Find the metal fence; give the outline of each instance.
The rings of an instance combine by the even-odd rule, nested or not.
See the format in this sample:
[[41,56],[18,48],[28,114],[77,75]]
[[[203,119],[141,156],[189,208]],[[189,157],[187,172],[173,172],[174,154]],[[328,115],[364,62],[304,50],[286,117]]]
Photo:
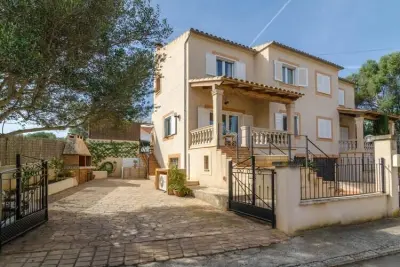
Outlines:
[[1,194],[0,203],[0,246],[11,240],[48,220],[48,169],[47,162],[42,160],[27,164],[21,164],[21,157],[18,153],[16,157],[16,167],[0,172],[0,190]]
[[332,158],[315,160],[305,163],[300,167],[301,177],[301,200],[339,197],[384,192],[385,186],[385,163],[383,158],[376,162],[373,158],[367,157],[355,157],[351,158],[343,158],[332,160]]

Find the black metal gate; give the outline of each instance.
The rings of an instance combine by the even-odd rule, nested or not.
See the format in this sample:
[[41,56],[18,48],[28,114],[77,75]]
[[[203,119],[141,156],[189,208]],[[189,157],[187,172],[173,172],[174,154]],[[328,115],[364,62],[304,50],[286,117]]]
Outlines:
[[274,229],[276,225],[275,208],[276,203],[275,202],[275,172],[273,169],[262,167],[256,167],[254,155],[248,159],[234,165],[230,160],[229,167],[229,210],[270,222]]
[[0,247],[6,243],[45,222],[48,220],[48,169],[47,162],[42,160],[33,163],[25,164],[21,164],[21,156],[17,154],[16,167],[0,172]]

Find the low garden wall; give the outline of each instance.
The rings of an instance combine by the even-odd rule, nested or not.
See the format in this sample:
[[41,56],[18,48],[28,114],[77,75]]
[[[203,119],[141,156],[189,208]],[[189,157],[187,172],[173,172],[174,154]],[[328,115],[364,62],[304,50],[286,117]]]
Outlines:
[[93,179],[104,179],[108,177],[108,175],[107,171],[93,171],[93,174],[95,178]]
[[76,178],[74,177],[70,177],[72,178],[67,178],[57,182],[51,183],[48,186],[48,195],[52,195],[65,190],[72,187],[78,186],[78,183]]

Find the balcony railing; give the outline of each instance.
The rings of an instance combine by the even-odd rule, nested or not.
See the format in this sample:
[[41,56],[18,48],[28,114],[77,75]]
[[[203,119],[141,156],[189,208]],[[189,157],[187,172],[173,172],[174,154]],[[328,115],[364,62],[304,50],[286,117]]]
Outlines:
[[363,147],[359,148],[358,145],[361,142],[359,142],[355,139],[350,139],[348,140],[339,140],[339,149],[340,153],[359,152],[366,152],[373,153],[374,151],[374,146],[373,142],[362,142]]
[[279,147],[288,147],[290,142],[289,139],[290,137],[287,132],[283,131],[272,130],[264,128],[260,128],[252,127],[251,129],[251,133],[254,139],[253,140],[253,145],[256,146],[268,146],[270,142],[276,146]]
[[339,150],[341,153],[350,152],[355,152],[357,149],[357,140],[355,139],[350,139],[348,140],[339,140]]
[[210,125],[208,126],[207,126],[190,131],[191,141],[191,147],[200,147],[210,145],[212,144],[212,142],[214,135],[213,131],[213,127],[214,126]]

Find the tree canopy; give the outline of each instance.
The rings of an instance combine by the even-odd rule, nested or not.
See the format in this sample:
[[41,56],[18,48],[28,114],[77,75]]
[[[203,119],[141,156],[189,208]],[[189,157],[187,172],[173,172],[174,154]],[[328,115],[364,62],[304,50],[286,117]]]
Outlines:
[[57,139],[56,135],[54,133],[48,132],[34,132],[36,133],[25,134],[26,138],[36,138],[53,139]]
[[152,77],[158,70],[162,57],[156,56],[153,50],[157,43],[161,43],[173,32],[165,20],[160,19],[159,8],[152,6],[149,0],[19,0],[19,1],[0,1],[0,123],[15,121],[22,125],[27,124],[39,125],[34,129],[21,129],[5,135],[12,135],[35,131],[56,130],[78,127],[91,121],[106,119],[115,121],[124,120],[138,120],[148,115],[153,106],[148,100],[148,96],[152,91]]
[[385,113],[396,114],[400,114],[400,51],[383,56],[379,61],[369,60],[364,63],[358,72],[349,76],[348,79],[354,81],[356,84],[356,103],[357,107],[374,110],[377,110]]

